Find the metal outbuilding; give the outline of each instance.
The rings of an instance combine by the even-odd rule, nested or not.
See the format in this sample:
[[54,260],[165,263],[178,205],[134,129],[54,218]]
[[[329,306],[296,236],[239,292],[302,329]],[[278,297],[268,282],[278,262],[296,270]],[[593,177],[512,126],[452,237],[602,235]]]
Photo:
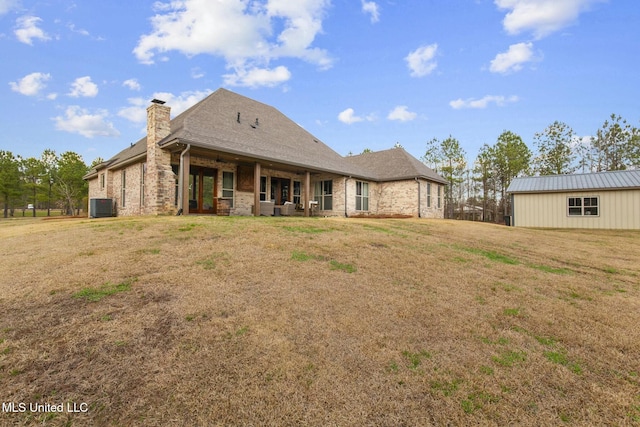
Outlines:
[[515,178],[506,191],[511,197],[512,212],[511,225],[527,227],[571,228],[626,229],[640,229],[640,170],[626,170],[594,173]]

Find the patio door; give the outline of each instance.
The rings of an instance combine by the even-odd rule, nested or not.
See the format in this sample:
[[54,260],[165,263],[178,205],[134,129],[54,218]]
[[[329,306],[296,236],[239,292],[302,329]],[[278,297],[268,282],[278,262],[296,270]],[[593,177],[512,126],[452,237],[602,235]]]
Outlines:
[[191,167],[189,181],[189,213],[213,214],[216,213],[217,204],[216,193],[217,186],[216,185],[217,170],[203,167]]
[[290,201],[290,190],[291,180],[289,179],[277,178],[271,177],[271,200],[274,200],[276,205],[283,205],[286,201]]

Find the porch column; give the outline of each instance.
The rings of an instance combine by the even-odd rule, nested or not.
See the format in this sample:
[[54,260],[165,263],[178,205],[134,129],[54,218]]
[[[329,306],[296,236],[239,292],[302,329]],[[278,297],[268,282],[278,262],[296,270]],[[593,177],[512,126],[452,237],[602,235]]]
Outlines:
[[310,208],[309,204],[310,200],[310,172],[306,171],[305,175],[304,186],[305,190],[304,191],[304,216],[309,218],[310,214]]
[[190,173],[190,152],[186,152],[183,157],[183,162],[182,177],[180,177],[179,183],[182,187],[182,203],[183,215],[189,215],[189,207],[190,193],[189,189]]
[[260,163],[256,162],[254,169],[254,216],[260,216],[260,194],[261,172],[261,167]]

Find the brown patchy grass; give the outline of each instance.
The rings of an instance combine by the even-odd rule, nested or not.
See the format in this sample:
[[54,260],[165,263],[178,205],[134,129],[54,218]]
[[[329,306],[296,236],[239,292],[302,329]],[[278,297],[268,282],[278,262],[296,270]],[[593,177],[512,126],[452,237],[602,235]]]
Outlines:
[[524,230],[484,224],[435,220],[195,217],[159,217],[129,219],[0,221],[0,402],[89,404],[88,413],[0,413],[0,425],[102,426],[289,425],[636,425],[640,423],[640,232],[624,231]]

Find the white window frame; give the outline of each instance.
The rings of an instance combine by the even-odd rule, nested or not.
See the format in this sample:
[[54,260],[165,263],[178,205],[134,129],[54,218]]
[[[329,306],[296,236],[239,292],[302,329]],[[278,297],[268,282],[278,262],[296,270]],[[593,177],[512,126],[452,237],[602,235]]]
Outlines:
[[140,205],[141,207],[145,205],[145,183],[147,167],[147,162],[142,162],[141,165],[140,189]]
[[356,181],[356,190],[355,201],[356,211],[369,211],[369,183],[362,181]]
[[126,169],[123,169],[121,173],[121,207],[125,207],[126,205]]
[[[318,210],[333,210],[333,180],[323,180],[321,181],[315,181],[314,200],[318,202]],[[328,184],[331,188],[332,191],[328,192]]]
[[294,180],[293,183],[293,203],[297,206],[301,206],[302,204],[302,196],[301,198],[302,190],[302,183],[303,182]]
[[268,201],[267,197],[268,179],[266,176],[261,176],[260,178],[259,199],[261,201]]
[[[222,199],[230,200],[230,207],[232,208],[234,207],[235,189],[234,191],[235,185],[235,173],[231,171],[222,171]],[[225,174],[231,174],[231,187],[225,187]]]
[[431,188],[431,183],[427,183],[427,207],[430,208],[431,208]]
[[567,217],[600,217],[600,200],[599,196],[567,196]]

